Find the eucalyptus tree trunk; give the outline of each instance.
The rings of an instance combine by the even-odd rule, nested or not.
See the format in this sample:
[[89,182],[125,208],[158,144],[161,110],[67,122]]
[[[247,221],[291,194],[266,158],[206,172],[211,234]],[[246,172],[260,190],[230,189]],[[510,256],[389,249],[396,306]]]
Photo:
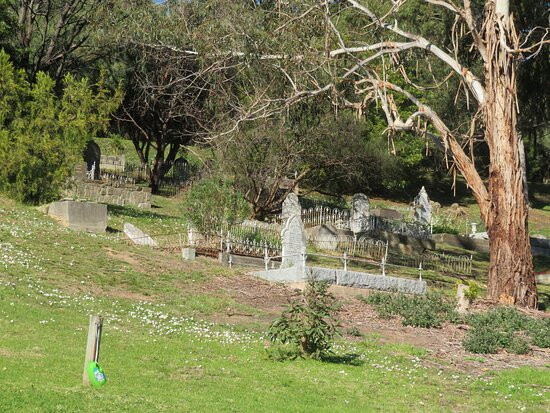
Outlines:
[[488,53],[485,68],[486,101],[484,106],[485,138],[490,150],[489,187],[490,204],[485,219],[488,230],[490,250],[490,261],[488,281],[488,297],[506,303],[532,308],[537,307],[537,295],[528,230],[528,206],[526,194],[525,166],[522,159],[523,143],[517,131],[516,119],[517,103],[516,88],[515,57],[506,46],[512,48],[517,47],[517,35],[509,17],[508,0],[487,1],[486,7],[485,38]]

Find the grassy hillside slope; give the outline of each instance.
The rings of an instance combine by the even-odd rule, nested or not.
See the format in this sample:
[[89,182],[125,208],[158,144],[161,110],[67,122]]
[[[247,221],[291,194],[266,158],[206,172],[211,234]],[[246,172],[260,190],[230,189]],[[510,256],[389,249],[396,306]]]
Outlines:
[[[238,270],[229,270],[206,258],[192,263],[181,261],[177,255],[142,247],[128,246],[116,240],[116,233],[101,235],[81,233],[62,228],[35,208],[24,207],[0,198],[0,399],[2,411],[173,411],[281,412],[396,411],[517,411],[543,412],[550,410],[550,367],[471,371],[433,358],[429,351],[407,343],[387,342],[374,334],[358,338],[345,337],[338,344],[335,357],[329,362],[306,360],[279,362],[267,356],[265,334],[267,323],[279,309],[284,297],[270,310],[255,304],[254,289],[246,293],[247,300],[238,300],[224,285],[232,285],[236,291],[249,277]],[[88,318],[90,314],[101,314],[105,320],[101,359],[108,381],[100,391],[82,387],[81,380]],[[126,220],[160,232],[180,222],[172,211],[168,215],[116,208],[111,210],[109,226],[116,229]],[[265,301],[279,290],[258,280],[253,288],[262,289],[260,300]]]

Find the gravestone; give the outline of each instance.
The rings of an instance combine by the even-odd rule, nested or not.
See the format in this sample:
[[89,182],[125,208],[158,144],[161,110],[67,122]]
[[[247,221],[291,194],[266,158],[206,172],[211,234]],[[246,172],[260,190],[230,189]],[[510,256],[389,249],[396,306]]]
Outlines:
[[55,219],[62,225],[74,229],[100,233],[105,232],[107,225],[107,205],[91,202],[84,202],[69,200],[64,200],[50,204],[48,208],[48,214]]
[[426,191],[423,185],[418,195],[414,198],[414,216],[416,221],[428,225],[431,223],[432,213],[432,208]]
[[99,180],[100,178],[101,151],[99,146],[93,140],[89,140],[83,152],[83,158],[86,163],[87,167],[87,171],[93,171],[93,180]]
[[282,205],[282,219],[284,223],[291,217],[295,215],[301,216],[302,210],[297,194],[291,192],[287,196],[284,201]]
[[365,194],[359,193],[353,195],[352,202],[351,212],[350,217],[350,229],[355,233],[357,233],[368,230],[368,225],[370,213],[370,206],[368,198]]
[[470,302],[467,296],[467,292],[469,291],[469,287],[468,286],[463,284],[459,284],[457,288],[457,305],[456,309],[459,314],[463,314],[467,313],[468,310],[470,305]]
[[315,227],[311,233],[310,237],[310,241],[318,248],[324,250],[331,250],[333,251],[337,249],[340,236],[337,228],[330,224],[322,224],[319,226]]
[[375,208],[370,211],[370,215],[375,216],[386,219],[399,220],[403,220],[403,217],[404,218],[402,213],[393,209],[385,208]]
[[185,158],[181,157],[177,159],[176,159],[173,164],[173,176],[176,183],[182,183],[186,181],[188,176],[188,162]]
[[300,215],[296,214],[287,219],[281,232],[282,240],[282,263],[281,268],[298,267],[302,266],[304,256],[306,252],[306,236],[303,223]]
[[124,232],[133,243],[137,245],[143,245],[154,246],[154,247],[158,246],[156,242],[147,234],[135,226],[129,223],[125,223],[123,229]]

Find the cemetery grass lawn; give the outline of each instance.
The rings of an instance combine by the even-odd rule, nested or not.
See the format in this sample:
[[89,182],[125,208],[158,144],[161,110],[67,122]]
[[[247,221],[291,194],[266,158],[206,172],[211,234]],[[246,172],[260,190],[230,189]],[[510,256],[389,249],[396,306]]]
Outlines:
[[[434,411],[544,412],[550,409],[550,365],[540,369],[526,367],[493,371],[465,371],[433,359],[429,352],[406,343],[382,343],[375,335],[359,338],[344,337],[338,341],[333,359],[324,362],[311,360],[277,361],[269,357],[266,343],[267,313],[249,303],[239,302],[226,292],[213,286],[217,280],[241,276],[238,271],[220,267],[213,261],[202,259],[192,263],[182,263],[177,256],[141,247],[128,246],[116,241],[114,232],[98,235],[74,232],[60,227],[35,208],[23,207],[0,197],[0,400],[2,412],[37,411],[203,411],[252,412],[272,411],[291,412]],[[101,314],[105,321],[100,362],[107,375],[107,385],[101,389],[83,388],[81,384],[88,318],[90,314]],[[109,219],[109,226],[115,228],[124,222],[149,222],[153,230],[156,217],[134,214],[133,209],[121,209]],[[224,324],[221,320],[230,313],[245,314],[232,324]]]

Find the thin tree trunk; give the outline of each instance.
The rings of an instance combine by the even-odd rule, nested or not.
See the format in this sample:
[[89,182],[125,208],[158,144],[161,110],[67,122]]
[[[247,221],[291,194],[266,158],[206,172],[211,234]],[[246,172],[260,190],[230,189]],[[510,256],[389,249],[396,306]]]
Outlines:
[[[491,202],[486,222],[488,230],[490,250],[490,260],[488,284],[488,298],[505,303],[532,308],[537,307],[537,295],[528,230],[528,204],[524,195],[525,187],[525,170],[522,166],[520,140],[516,127],[516,80],[514,56],[504,48],[498,37],[502,35],[511,47],[518,43],[513,27],[507,18],[495,14],[495,3],[489,0],[486,7],[486,29],[485,38],[489,55],[485,68],[487,99],[484,110],[486,125],[485,138],[490,149],[489,192]],[[501,19],[500,28],[497,19]]]

